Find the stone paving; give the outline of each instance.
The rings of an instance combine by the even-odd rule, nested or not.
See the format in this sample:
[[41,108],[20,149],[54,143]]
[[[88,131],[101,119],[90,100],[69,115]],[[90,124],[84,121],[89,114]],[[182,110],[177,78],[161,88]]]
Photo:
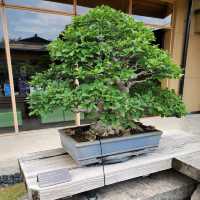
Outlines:
[[28,153],[29,153],[46,150],[54,148],[57,148],[61,147],[60,139],[58,134],[57,129],[41,129],[43,130],[36,131],[22,132],[16,135],[17,134],[0,135],[0,175],[7,174],[13,174],[19,171],[18,169],[18,165],[17,158],[18,158]]
[[195,134],[199,134],[200,136],[200,114],[190,114],[185,117],[181,118],[170,117],[168,118],[155,117],[145,118],[141,120],[143,123],[147,124],[152,125],[161,130],[168,130],[177,129],[181,130]]

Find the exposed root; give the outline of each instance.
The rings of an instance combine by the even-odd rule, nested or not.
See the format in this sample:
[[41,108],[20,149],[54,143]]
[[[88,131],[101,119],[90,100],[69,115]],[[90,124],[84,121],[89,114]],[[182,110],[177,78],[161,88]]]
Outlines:
[[90,141],[94,141],[100,138],[109,138],[116,137],[129,136],[135,134],[144,133],[142,132],[147,132],[155,130],[155,128],[151,126],[145,126],[142,124],[138,122],[136,123],[134,128],[125,129],[121,127],[113,128],[115,127],[107,126],[99,122],[96,123],[86,127],[79,127],[75,129],[71,128],[72,129],[67,129],[66,132],[69,136],[70,135],[76,140],[80,142]]

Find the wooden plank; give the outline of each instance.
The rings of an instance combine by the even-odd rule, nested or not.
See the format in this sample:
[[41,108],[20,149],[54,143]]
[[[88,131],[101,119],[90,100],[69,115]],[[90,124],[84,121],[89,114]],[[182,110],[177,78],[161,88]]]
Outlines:
[[[36,178],[32,178],[27,180],[28,191],[30,198],[31,199],[33,195],[37,193],[38,198],[41,200],[54,200],[59,198],[68,197],[72,196],[72,195],[95,189],[100,188],[104,186],[104,182],[103,175],[102,167],[98,167],[99,170],[92,168],[93,169],[88,168],[74,169],[69,172],[72,178],[72,181],[60,184],[53,186],[42,188],[40,188]],[[90,173],[88,173],[88,170],[90,170]]]
[[[20,159],[20,168],[22,169],[29,192],[29,197],[33,194],[36,195],[36,190],[38,195],[39,195],[41,199],[49,199],[47,200],[55,199],[67,196],[94,189],[104,186],[104,179],[102,166],[90,167],[84,167],[80,168],[69,155],[56,155],[62,150],[58,150],[53,157],[53,151],[48,151],[45,156],[45,152],[41,152],[38,154],[32,155],[30,159],[26,158],[24,159]],[[72,181],[64,183],[53,185],[55,186],[44,187],[39,187],[39,183],[37,182],[37,178],[38,174],[58,169],[62,169],[64,168],[68,168]]]
[[150,28],[156,29],[160,29],[173,30],[173,27],[172,27],[168,25],[162,25],[154,24],[144,23],[144,25]]
[[200,151],[200,137],[177,130],[178,131],[171,131],[163,135],[160,143],[160,147],[155,151],[151,153],[145,155],[139,156],[126,162],[110,165],[106,165],[104,168],[106,176],[105,181],[106,185],[108,185],[122,181],[146,175],[160,171],[165,170],[172,168],[172,159],[175,157],[188,154],[193,152]]
[[58,169],[67,168],[69,169],[78,167],[76,163],[74,162],[70,156],[66,155],[61,155],[63,156],[57,156],[44,159],[34,160],[33,160],[29,162],[22,162],[20,163],[24,173],[25,178],[32,178],[36,176],[40,173],[42,173]]
[[42,189],[39,190],[39,195],[41,199],[42,200],[53,200],[59,198],[68,196],[72,196],[72,195],[87,191],[102,187],[104,186],[104,180],[103,171],[101,166],[96,166],[98,167],[88,167],[77,169],[72,170],[71,169],[70,174],[72,178],[72,181],[64,184],[55,185],[54,187],[49,187]]
[[34,160],[42,158],[54,157],[54,156],[66,154],[66,153],[63,148],[58,148],[54,149],[42,151],[35,152],[27,154],[19,158],[19,160],[23,162],[26,161]]
[[176,10],[176,4],[174,4],[173,7],[172,11],[171,24],[172,30],[171,28],[170,35],[170,46],[169,51],[171,55],[172,56],[173,56],[174,42],[174,38],[176,23],[176,13],[177,15]]
[[179,172],[199,182],[200,182],[200,151],[196,152],[186,155],[174,158],[172,162],[172,167]]
[[66,16],[74,16],[74,13],[67,12],[59,10],[49,9],[36,7],[32,6],[28,6],[24,5],[23,6],[9,3],[5,3],[4,6],[5,8],[14,9],[25,11],[28,11],[41,13],[52,14]]
[[170,3],[171,4],[175,4],[176,0],[160,0],[158,1]]
[[39,187],[47,187],[52,186],[63,183],[69,182],[71,181],[71,177],[67,168],[61,168],[63,169],[54,170],[38,174],[37,177],[37,181],[39,185]]
[[71,196],[79,193],[91,190],[105,186],[104,185],[104,178],[103,173],[102,166],[95,166],[97,167],[92,167],[76,168],[69,170],[69,173],[72,179],[70,182],[63,183],[43,188],[39,187],[39,185],[36,177],[28,178],[27,180],[27,184],[29,193],[32,193],[32,191],[36,191],[40,200],[54,200],[60,198]]
[[[81,167],[76,164],[68,154],[61,154],[59,155],[57,150],[54,157],[53,151],[40,153],[35,155],[32,155],[30,159],[20,159],[20,165],[24,174],[29,193],[29,195],[36,195],[42,200],[51,200],[69,196],[101,187],[126,180],[150,174],[156,172],[172,168],[172,160],[177,157],[196,152],[200,152],[200,137],[177,130],[171,131],[163,134],[160,144],[160,147],[156,151],[141,156],[135,157],[125,162],[116,164],[104,165],[104,169],[102,165],[96,165],[88,167]],[[47,187],[41,188],[37,181],[37,175],[40,173],[63,168],[68,168],[72,181]]]

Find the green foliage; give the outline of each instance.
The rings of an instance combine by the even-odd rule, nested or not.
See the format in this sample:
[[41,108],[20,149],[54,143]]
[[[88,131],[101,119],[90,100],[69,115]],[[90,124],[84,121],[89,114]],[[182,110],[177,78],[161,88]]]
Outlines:
[[[181,100],[174,92],[167,89],[162,89],[159,83],[164,78],[181,78],[181,71],[180,67],[173,63],[168,53],[160,49],[155,45],[151,45],[155,39],[152,30],[145,27],[143,23],[137,22],[130,16],[106,6],[102,6],[91,10],[86,15],[74,17],[72,24],[67,27],[56,40],[51,43],[48,48],[52,62],[49,71],[35,75],[31,83],[37,90],[29,96],[29,100],[32,113],[39,115],[44,112],[50,111],[59,106],[63,106],[63,110],[77,111],[91,113],[97,112],[102,123],[118,127],[122,127],[126,128],[134,126],[136,120],[147,115],[174,116],[180,116],[185,114],[185,108]],[[80,87],[75,87],[75,79],[79,79]]]

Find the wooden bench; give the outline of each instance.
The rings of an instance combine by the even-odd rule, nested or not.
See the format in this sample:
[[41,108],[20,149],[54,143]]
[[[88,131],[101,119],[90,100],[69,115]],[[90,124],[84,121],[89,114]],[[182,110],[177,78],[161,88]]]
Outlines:
[[[150,153],[135,157],[123,163],[112,164],[103,166],[101,165],[97,165],[85,167],[81,167],[76,164],[69,155],[65,153],[63,149],[57,149],[34,153],[19,159],[19,165],[27,187],[28,195],[30,200],[34,200],[38,199],[43,200],[51,200],[66,197],[112,184],[134,178],[147,175],[172,168],[173,159],[188,155],[193,155],[193,153],[200,152],[200,136],[195,135],[174,129],[173,131],[165,132],[162,137],[160,145],[158,149]],[[64,168],[68,168],[71,177],[71,181],[50,186],[44,187],[40,187],[38,181],[38,174],[58,169],[62,169]]]

